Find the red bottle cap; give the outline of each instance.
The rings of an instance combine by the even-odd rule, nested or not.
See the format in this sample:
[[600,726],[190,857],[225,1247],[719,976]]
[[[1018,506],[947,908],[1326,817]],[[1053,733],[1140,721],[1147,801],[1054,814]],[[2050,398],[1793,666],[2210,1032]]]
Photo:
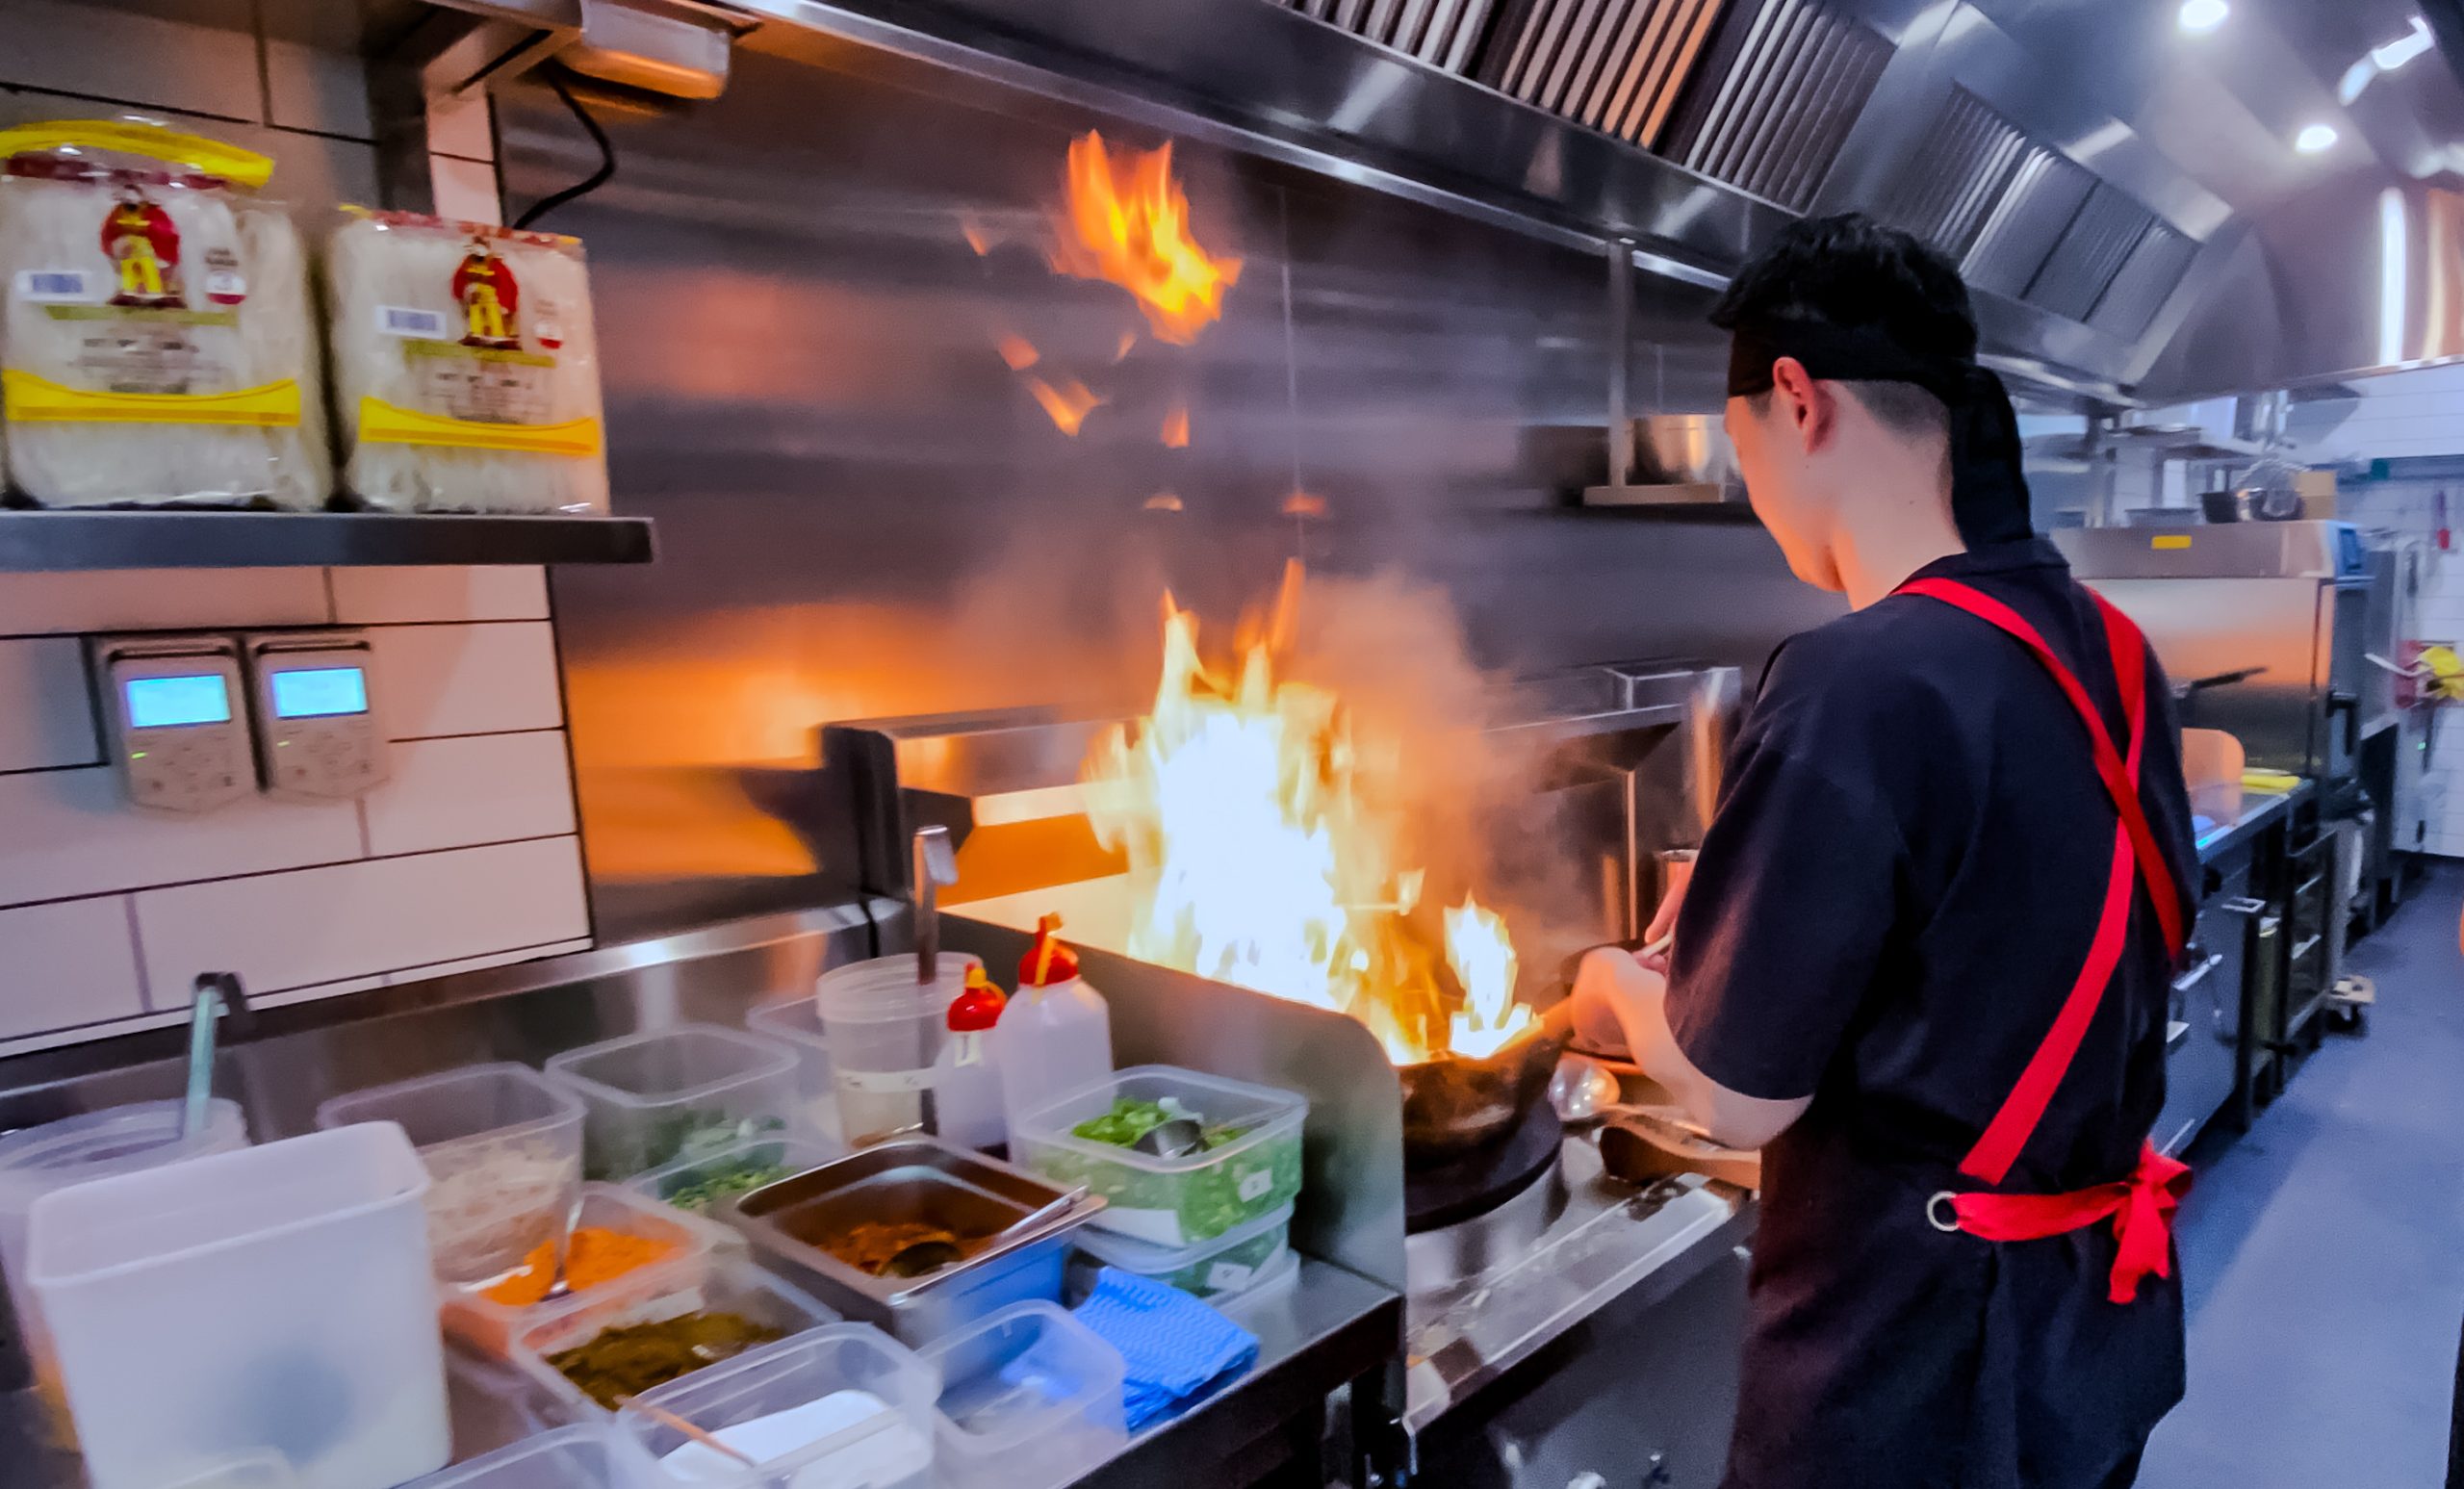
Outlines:
[[1075,953],[1053,935],[1062,923],[1059,914],[1047,914],[1040,917],[1035,942],[1021,960],[1018,984],[1022,987],[1049,987],[1069,981],[1081,975]]
[[970,966],[963,990],[950,1003],[946,1016],[947,1027],[952,1033],[974,1034],[989,1030],[996,1025],[1006,1006],[1007,998],[998,988],[987,979],[980,966]]

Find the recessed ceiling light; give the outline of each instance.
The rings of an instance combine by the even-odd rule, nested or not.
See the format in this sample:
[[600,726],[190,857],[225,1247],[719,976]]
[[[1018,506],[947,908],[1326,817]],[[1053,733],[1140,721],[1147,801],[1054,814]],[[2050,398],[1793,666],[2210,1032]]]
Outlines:
[[2435,39],[2426,20],[2416,15],[2411,21],[2407,35],[2384,45],[2373,48],[2369,55],[2381,70],[2393,71],[2434,47]]
[[2183,31],[2201,33],[2214,30],[2225,20],[2230,13],[2226,0],[2183,0],[2178,14],[2178,22]]
[[2315,154],[2323,152],[2333,146],[2339,139],[2339,133],[2333,126],[2323,123],[2313,123],[2303,128],[2296,138],[2295,147],[2303,154]]

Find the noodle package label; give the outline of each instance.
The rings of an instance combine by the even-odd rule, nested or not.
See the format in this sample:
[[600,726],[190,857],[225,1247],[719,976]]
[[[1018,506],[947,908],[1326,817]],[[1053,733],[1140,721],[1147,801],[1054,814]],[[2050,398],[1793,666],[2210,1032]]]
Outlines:
[[302,248],[288,217],[240,189],[263,181],[271,162],[209,140],[122,121],[85,121],[0,130],[0,386],[9,475],[18,490],[44,505],[249,504],[308,507],[325,500],[328,475],[316,388],[317,347]]
[[598,513],[606,505],[599,382],[585,272],[579,244],[568,238],[398,214],[355,214],[334,236],[327,266],[338,397],[348,438],[347,480],[353,492],[371,505],[391,509]]

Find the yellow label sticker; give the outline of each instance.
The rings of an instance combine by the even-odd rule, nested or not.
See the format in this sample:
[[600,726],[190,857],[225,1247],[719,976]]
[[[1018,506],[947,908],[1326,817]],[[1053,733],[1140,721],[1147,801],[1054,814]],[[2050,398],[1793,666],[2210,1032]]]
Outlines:
[[598,420],[585,418],[553,424],[520,424],[458,419],[408,410],[371,396],[361,401],[358,437],[362,442],[530,452],[579,457],[597,454],[601,449],[601,431]]
[[2158,551],[2178,551],[2190,549],[2193,545],[2192,536],[2185,534],[2161,534],[2150,538],[2151,549]]
[[73,389],[23,371],[0,371],[0,406],[10,422],[46,423],[166,424],[295,428],[300,423],[301,396],[297,382],[288,379],[224,394],[196,395],[93,392]]

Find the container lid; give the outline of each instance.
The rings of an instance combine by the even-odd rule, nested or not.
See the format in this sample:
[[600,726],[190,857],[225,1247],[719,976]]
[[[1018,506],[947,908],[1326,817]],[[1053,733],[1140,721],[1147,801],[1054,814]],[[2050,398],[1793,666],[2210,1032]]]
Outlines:
[[936,982],[920,986],[916,979],[916,958],[909,953],[850,963],[824,973],[816,984],[815,998],[823,1019],[875,1021],[909,1017],[937,1019],[963,988],[969,967],[981,966],[978,958],[944,951],[937,960]]
[[1270,1214],[1204,1241],[1182,1246],[1167,1246],[1118,1233],[1087,1228],[1073,1235],[1071,1244],[1107,1265],[1143,1275],[1160,1275],[1201,1263],[1289,1226],[1297,1205],[1288,1203]]
[[365,1121],[395,1121],[402,1126],[415,1146],[423,1151],[481,1137],[495,1140],[517,1137],[580,1122],[585,1110],[576,1098],[525,1065],[496,1062],[350,1091],[318,1105],[315,1125],[323,1130]]
[[0,1138],[0,1207],[25,1209],[36,1195],[65,1185],[151,1168],[186,1158],[245,1146],[247,1142],[242,1109],[230,1099],[212,1099],[203,1130],[185,1139],[179,1135],[184,1102],[174,1099],[129,1104],[46,1123]]
[[[688,1023],[594,1043],[552,1057],[545,1063],[549,1074],[592,1093],[613,1098],[628,1106],[664,1106],[689,1101],[760,1078],[792,1072],[799,1064],[795,1052],[760,1036],[701,1023]],[[644,1091],[610,1081],[590,1072],[611,1056],[660,1042],[700,1049],[716,1056],[710,1077],[688,1085]]]

